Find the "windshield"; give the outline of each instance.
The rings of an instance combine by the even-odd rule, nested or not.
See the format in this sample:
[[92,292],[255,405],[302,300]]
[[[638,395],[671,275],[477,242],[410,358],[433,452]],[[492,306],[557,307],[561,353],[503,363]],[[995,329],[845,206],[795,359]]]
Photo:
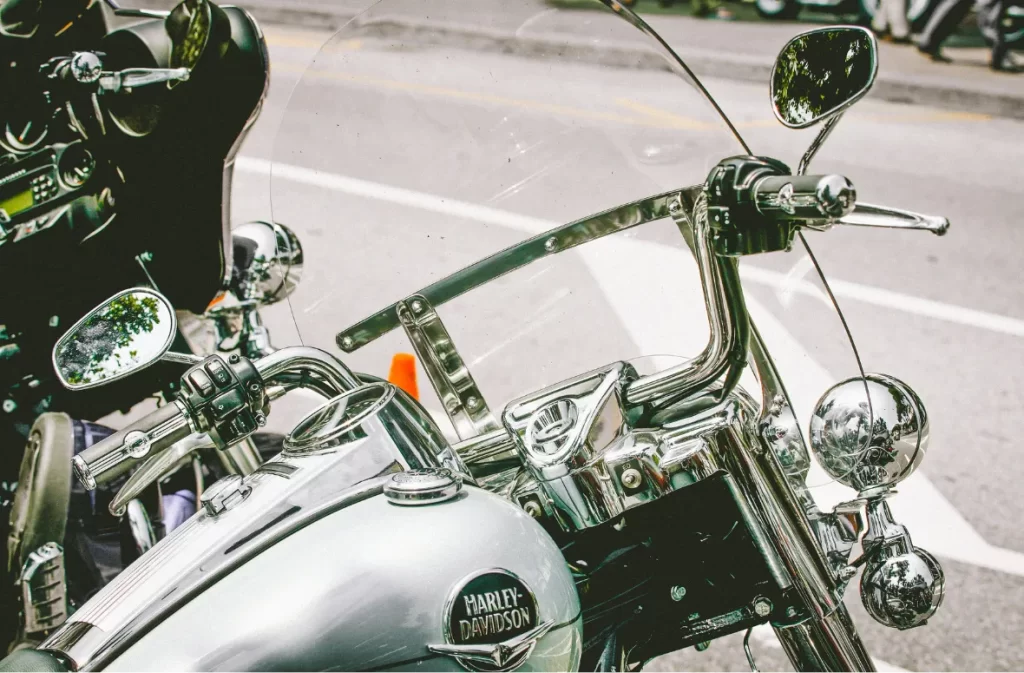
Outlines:
[[[271,183],[274,219],[296,230],[305,248],[306,276],[289,300],[302,343],[339,353],[354,370],[385,377],[395,353],[416,353],[410,334],[442,351],[457,386],[473,386],[477,423],[448,422],[446,391],[432,392],[420,361],[421,399],[453,441],[478,434],[514,398],[612,362],[651,356],[639,368],[643,374],[698,355],[708,342],[710,329],[697,265],[663,194],[699,184],[722,158],[749,153],[732,126],[676,57],[627,10],[594,2],[563,10],[540,0],[508,0],[478,16],[470,3],[425,3],[420,0],[385,0],[368,9],[326,42],[296,85],[275,144]],[[815,402],[829,384],[860,373],[857,361],[806,249],[742,263],[750,311],[786,378],[803,433]],[[531,241],[482,271],[460,271],[525,241]],[[760,401],[759,383],[748,376],[742,385]],[[798,334],[788,323],[794,316],[808,330]],[[578,227],[551,232],[574,221]]]

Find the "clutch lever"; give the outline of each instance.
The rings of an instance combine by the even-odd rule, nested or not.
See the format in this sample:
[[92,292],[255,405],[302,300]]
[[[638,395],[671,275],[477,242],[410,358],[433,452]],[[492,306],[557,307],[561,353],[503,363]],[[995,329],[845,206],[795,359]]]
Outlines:
[[837,219],[836,224],[859,226],[914,230],[925,230],[941,236],[946,234],[950,226],[949,219],[942,217],[922,214],[909,211],[882,206],[858,202],[852,212]]
[[205,448],[215,448],[215,444],[207,433],[191,435],[177,442],[161,452],[149,458],[139,466],[109,503],[109,510],[115,517],[123,515],[129,502],[139,496],[145,489],[170,471],[172,467],[194,451]]

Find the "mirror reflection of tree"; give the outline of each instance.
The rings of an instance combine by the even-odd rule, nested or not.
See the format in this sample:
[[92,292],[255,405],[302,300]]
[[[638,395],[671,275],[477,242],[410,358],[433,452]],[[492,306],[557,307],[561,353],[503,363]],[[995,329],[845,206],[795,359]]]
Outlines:
[[72,384],[85,384],[100,380],[132,364],[138,358],[138,351],[132,347],[136,337],[151,333],[156,325],[160,323],[159,304],[155,297],[132,293],[121,296],[108,304],[106,310],[96,313],[79,327],[73,338],[59,354],[59,365],[67,381]]
[[811,33],[794,39],[780,55],[777,62],[772,85],[774,103],[782,118],[793,124],[807,123],[824,115],[839,107],[867,86],[872,76],[872,51],[870,38],[859,30],[837,29]]

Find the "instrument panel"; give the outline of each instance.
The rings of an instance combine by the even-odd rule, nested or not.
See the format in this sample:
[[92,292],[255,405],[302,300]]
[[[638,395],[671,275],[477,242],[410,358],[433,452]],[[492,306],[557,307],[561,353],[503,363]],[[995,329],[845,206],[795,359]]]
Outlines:
[[[52,227],[69,214],[71,202],[83,196],[107,195],[102,200],[113,206],[109,188],[92,189],[92,179],[97,167],[95,159],[81,141],[68,144],[56,144],[5,165],[0,170],[0,246],[22,240]],[[92,233],[108,224],[113,215],[112,207],[105,214],[100,207],[98,227],[87,233]]]

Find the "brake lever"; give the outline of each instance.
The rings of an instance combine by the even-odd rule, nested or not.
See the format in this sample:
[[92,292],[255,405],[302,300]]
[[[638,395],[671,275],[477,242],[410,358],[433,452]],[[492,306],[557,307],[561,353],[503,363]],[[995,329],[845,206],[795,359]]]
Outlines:
[[835,223],[844,225],[928,231],[940,236],[946,234],[950,226],[949,219],[942,217],[922,214],[904,210],[858,202],[852,212],[838,219]]
[[101,91],[116,93],[123,91],[130,91],[135,88],[156,83],[174,81],[187,81],[190,76],[190,69],[182,67],[170,69],[160,68],[133,68],[120,71],[106,71],[101,74],[98,80],[98,85]]

